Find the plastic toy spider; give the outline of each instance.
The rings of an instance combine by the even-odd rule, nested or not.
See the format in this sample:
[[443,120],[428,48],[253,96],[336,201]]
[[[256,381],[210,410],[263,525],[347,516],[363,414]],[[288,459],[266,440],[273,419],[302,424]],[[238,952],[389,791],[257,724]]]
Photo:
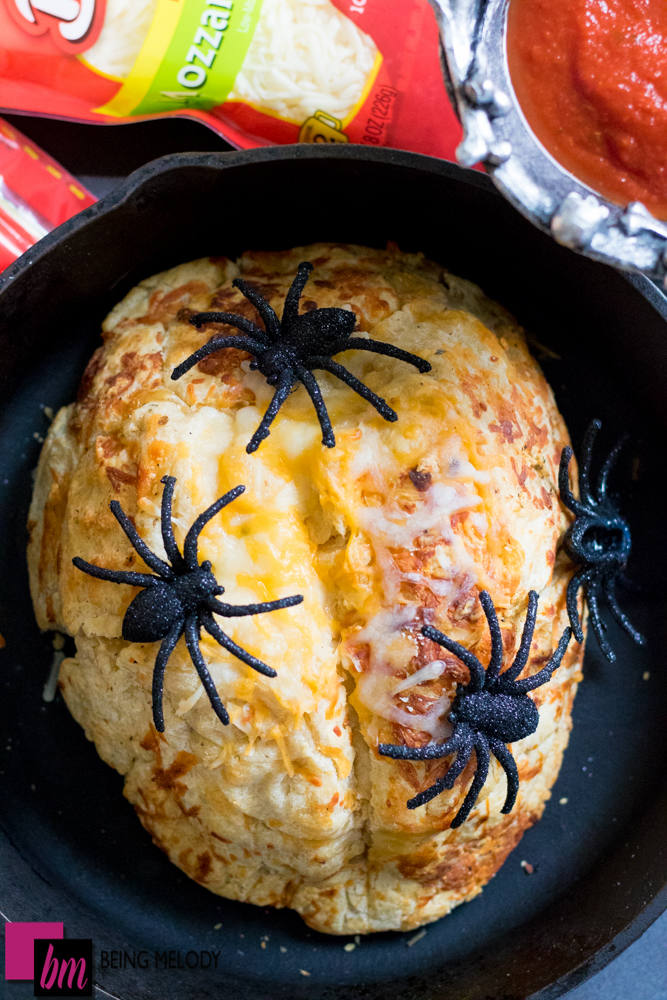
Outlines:
[[491,633],[491,656],[486,670],[474,654],[433,627],[424,625],[421,633],[456,655],[469,670],[471,679],[467,685],[458,685],[449,718],[454,727],[453,735],[442,744],[432,743],[420,748],[389,744],[379,744],[379,753],[392,758],[424,761],[456,753],[456,758],[442,778],[407,802],[407,807],[415,810],[446,790],[451,788],[466,766],[474,749],[476,756],[475,775],[462,805],[451,824],[452,828],[460,826],[468,817],[488,776],[491,753],[499,761],[507,776],[507,795],[501,812],[505,814],[511,811],[515,803],[519,787],[519,776],[514,759],[506,744],[523,739],[536,731],[539,720],[538,708],[526,693],[548,682],[561,662],[571,638],[572,630],[567,627],[547,664],[537,674],[520,680],[516,680],[527,663],[536,621],[538,595],[534,590],[529,593],[528,608],[519,648],[511,666],[500,674],[503,658],[503,641],[494,605],[488,592],[482,591],[479,598]]
[[156,575],[129,571],[119,571],[96,566],[79,557],[72,560],[76,567],[91,576],[117,583],[145,588],[133,598],[125,613],[122,626],[122,638],[132,642],[151,642],[162,640],[155,660],[152,687],[152,708],[155,727],[161,733],[165,727],[162,707],[164,678],[167,662],[181,635],[185,636],[187,649],[214,711],[224,725],[229,724],[229,716],[219,696],[199,646],[202,627],[225,649],[254,669],[268,677],[276,677],[275,670],[239,646],[219,627],[213,616],[238,617],[273,611],[302,603],[303,596],[295,595],[273,601],[234,606],[216,599],[225,591],[212,573],[210,561],[198,562],[198,538],[205,525],[222,509],[244,492],[245,487],[240,485],[229,491],[198,516],[187,533],[181,554],[174,536],[171,512],[176,478],[165,475],[161,481],[164,485],[161,507],[161,533],[169,564],[151,551],[117,501],[111,501],[110,508],[133,547]]
[[175,381],[207,356],[224,348],[240,348],[255,356],[250,368],[259,371],[276,390],[267,410],[246,448],[248,453],[254,452],[268,435],[270,426],[297,381],[303,384],[311,398],[322,429],[322,443],[328,447],[335,447],[335,437],[321,391],[311,371],[319,369],[327,371],[345,383],[359,395],[372,404],[384,419],[391,422],[397,421],[397,413],[382,399],[333,358],[335,354],[352,349],[374,352],[407,362],[423,373],[432,368],[428,362],[391,344],[351,335],[356,323],[356,315],[351,311],[338,308],[321,308],[298,315],[299,302],[313,265],[307,262],[302,262],[287,294],[281,321],[267,301],[248,283],[238,277],[233,283],[256,308],[264,322],[265,330],[240,315],[222,312],[203,312],[191,317],[190,322],[198,328],[208,323],[225,323],[237,327],[245,336],[215,336],[176,367],[171,376]]
[[602,652],[611,663],[616,659],[615,654],[604,634],[605,627],[600,617],[599,606],[600,596],[604,597],[615,619],[637,644],[644,645],[644,637],[635,629],[619,606],[616,595],[616,583],[619,579],[629,584],[623,575],[631,550],[631,534],[627,521],[623,519],[608,493],[608,479],[618,456],[627,438],[623,437],[611,451],[602,466],[595,489],[590,484],[590,468],[594,443],[601,426],[600,419],[591,422],[584,437],[579,475],[579,501],[574,497],[569,484],[569,465],[574,451],[568,446],[562,450],[559,472],[559,489],[562,502],[576,516],[565,536],[564,547],[570,558],[581,567],[572,577],[567,587],[567,607],[570,621],[576,640],[581,643],[584,637],[577,606],[578,591],[583,588],[588,606],[592,626]]

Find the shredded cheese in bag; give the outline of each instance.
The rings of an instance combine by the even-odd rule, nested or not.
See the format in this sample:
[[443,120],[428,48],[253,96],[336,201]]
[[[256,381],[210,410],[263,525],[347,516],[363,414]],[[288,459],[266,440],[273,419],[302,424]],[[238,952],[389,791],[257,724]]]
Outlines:
[[238,148],[305,141],[389,145],[452,159],[461,132],[447,98],[439,61],[437,22],[427,0],[237,0],[0,0],[0,103],[5,110],[89,122],[120,123],[175,114],[204,122]]

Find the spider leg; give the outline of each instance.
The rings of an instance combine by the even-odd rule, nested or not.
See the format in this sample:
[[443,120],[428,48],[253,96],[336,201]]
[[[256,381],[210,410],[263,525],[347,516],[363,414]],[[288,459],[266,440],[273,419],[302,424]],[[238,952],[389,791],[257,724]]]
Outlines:
[[596,418],[591,421],[585,433],[582,444],[580,469],[579,472],[579,490],[582,499],[586,505],[595,505],[595,500],[591,492],[590,475],[592,456],[595,440],[601,427],[601,421]]
[[311,367],[328,371],[346,384],[365,400],[371,403],[384,419],[390,422],[395,422],[398,418],[396,412],[380,397],[366,386],[350,372],[334,360],[321,356],[315,356],[310,359]]
[[240,314],[213,311],[211,312],[203,312],[190,317],[189,322],[198,329],[209,323],[222,323],[233,326],[252,338],[256,338],[264,342],[268,347],[269,339],[265,331],[260,327]]
[[246,651],[232,640],[218,625],[210,614],[204,612],[201,619],[203,627],[222,647],[252,668],[267,677],[273,677],[277,676],[277,672],[262,661]]
[[422,634],[457,656],[468,668],[470,672],[470,690],[475,691],[480,691],[484,688],[485,676],[484,667],[473,653],[438,630],[431,626],[422,626]]
[[503,659],[503,640],[495,608],[489,593],[482,590],[479,595],[480,602],[485,613],[491,637],[491,654],[486,673],[485,684],[488,685],[498,678]]
[[281,407],[289,395],[293,385],[294,379],[291,369],[286,369],[282,374],[274,395],[257,429],[246,447],[246,452],[250,454],[257,450],[262,441],[269,436],[269,428]]
[[527,611],[519,649],[511,666],[501,676],[501,682],[513,681],[518,677],[526,665],[528,659],[536,622],[538,599],[537,591],[531,590],[529,594]]
[[600,616],[598,600],[599,594],[599,586],[597,582],[591,581],[588,585],[586,591],[586,599],[588,607],[590,621],[602,652],[609,662],[615,662],[616,656],[605,635],[605,627]]
[[224,726],[230,723],[229,716],[220,698],[203,656],[199,647],[200,638],[198,621],[196,616],[189,616],[185,622],[185,638],[188,651],[209,699],[211,705],[215,713]]
[[629,439],[629,434],[624,434],[615,445],[604,462],[599,475],[596,489],[597,499],[598,503],[602,503],[606,496],[609,477],[621,451]]
[[445,775],[428,788],[407,801],[406,806],[410,809],[415,809],[420,807],[439,795],[447,788],[446,781],[448,776]]
[[303,600],[303,595],[294,595],[272,601],[243,605],[231,605],[213,598],[208,599],[207,606],[211,612],[227,617],[243,617],[282,609],[300,604]]
[[184,629],[184,620],[180,619],[172,628],[161,644],[155,660],[152,683],[152,709],[154,725],[158,732],[164,732],[165,728],[162,703],[163,699],[164,676],[167,663]]
[[570,488],[569,481],[569,468],[570,462],[573,456],[573,450],[569,445],[562,449],[560,462],[558,482],[560,498],[563,503],[570,511],[576,515],[585,515],[590,513],[588,509],[581,504],[574,496]]
[[311,372],[299,365],[295,370],[299,378],[305,387],[310,397],[318,417],[322,433],[322,444],[330,448],[335,446],[335,437],[327,409],[318,384]]
[[616,595],[615,580],[612,576],[605,578],[603,586],[606,599],[609,607],[616,621],[638,645],[644,645],[646,640],[644,636],[633,627],[627,616],[619,606]]
[[183,552],[185,565],[190,570],[198,569],[198,541],[200,533],[208,522],[222,509],[234,500],[245,491],[245,486],[239,485],[230,490],[217,500],[198,516],[189,529],[185,539]]
[[191,354],[172,371],[171,380],[177,380],[198,363],[209,355],[225,348],[239,348],[253,355],[257,355],[265,351],[268,345],[250,337],[238,337],[234,336],[226,337],[219,336],[213,338],[197,350]]
[[445,757],[462,748],[466,733],[460,731],[442,744],[431,743],[421,747],[411,747],[401,744],[393,744],[379,743],[378,748],[378,754],[394,759],[413,760],[421,761]]
[[351,349],[362,350],[379,354],[401,360],[417,368],[420,372],[425,373],[430,371],[432,367],[430,363],[416,355],[401,349],[389,343],[358,337],[352,337],[341,343],[338,348],[334,348],[330,353],[334,354]]
[[567,544],[570,551],[576,553],[581,550],[584,539],[591,526],[591,519],[590,514],[582,516],[580,514],[569,527],[566,537]]
[[140,587],[150,587],[163,582],[161,577],[129,571],[118,571],[96,566],[79,557],[73,557],[72,562],[78,569],[94,577],[116,583]]
[[175,539],[172,522],[172,503],[176,479],[172,476],[166,475],[160,480],[164,485],[161,506],[161,530],[165,551],[173,569],[182,569],[185,564]]
[[430,801],[446,790],[452,788],[457,778],[461,774],[468,762],[473,748],[473,743],[470,739],[460,747],[455,760],[444,775],[433,784],[406,802],[408,809],[416,809]]
[[474,745],[477,761],[475,775],[468,792],[460,809],[451,824],[451,828],[455,828],[461,825],[466,820],[474,805],[487,779],[490,762],[490,753],[488,741],[482,734],[478,733],[475,740]]
[[[443,777],[439,779],[432,785],[409,800],[406,803],[408,809],[414,809],[418,808],[439,795],[444,791],[452,788],[455,780],[465,767],[469,761],[471,751],[458,753],[456,760]],[[452,777],[454,770],[456,770],[456,774]]]
[[587,588],[590,582],[590,575],[588,570],[581,570],[572,576],[568,584],[566,594],[566,605],[570,623],[576,640],[579,644],[584,640],[582,625],[577,605],[577,597],[579,589],[583,586]]
[[255,306],[265,324],[267,334],[269,335],[267,339],[275,341],[279,337],[280,331],[280,322],[277,315],[269,303],[251,284],[240,278],[233,279],[232,284],[240,290],[245,297],[249,301]]
[[560,664],[567,649],[572,636],[572,630],[568,625],[564,630],[555,651],[552,654],[546,665],[537,673],[529,677],[513,682],[512,687],[512,692],[523,694],[540,686],[548,681]]
[[132,522],[123,510],[119,502],[114,500],[110,504],[110,509],[133,547],[147,565],[165,580],[173,580],[174,572],[170,566],[150,550],[145,541],[141,538]]
[[444,778],[444,789],[451,789],[469,761],[474,745],[474,736],[472,731],[467,726],[460,740],[460,750],[457,754],[456,758],[448,770]]
[[283,325],[287,327],[293,324],[298,319],[298,310],[300,299],[306,284],[313,269],[313,265],[309,262],[303,262],[299,264],[295,278],[294,278],[286,296],[283,309],[282,320]]
[[489,743],[490,749],[501,765],[506,774],[507,782],[507,792],[505,802],[500,812],[506,814],[510,812],[515,804],[519,788],[519,777],[516,763],[511,752],[505,744],[499,739],[494,737],[489,737]]

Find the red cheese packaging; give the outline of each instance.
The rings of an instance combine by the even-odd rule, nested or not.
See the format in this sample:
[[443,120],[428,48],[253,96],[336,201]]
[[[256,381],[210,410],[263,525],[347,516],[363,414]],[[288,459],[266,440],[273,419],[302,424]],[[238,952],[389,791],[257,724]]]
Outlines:
[[119,123],[176,114],[202,121],[238,148],[297,142],[349,142],[396,147],[452,159],[461,133],[446,95],[440,67],[437,25],[427,0],[0,0],[0,107],[6,111],[45,115],[85,122]]
[[0,118],[0,272],[49,231],[84,208],[96,202],[94,196],[59,164],[7,122]]

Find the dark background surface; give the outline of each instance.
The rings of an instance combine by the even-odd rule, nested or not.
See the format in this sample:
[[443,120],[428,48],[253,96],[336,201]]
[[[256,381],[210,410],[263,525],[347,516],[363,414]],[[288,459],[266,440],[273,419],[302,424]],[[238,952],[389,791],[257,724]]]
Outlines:
[[[80,126],[34,119],[14,118],[14,124],[59,160],[98,195],[106,193],[119,178],[156,156],[169,152],[188,150],[223,150],[228,147],[216,136],[199,124],[172,121],[120,127]],[[663,916],[644,936],[598,975],[568,994],[570,1000],[597,1000],[601,998],[629,997],[633,1000],[667,1000],[667,917]],[[8,998],[28,996],[30,992],[15,992],[19,987],[9,986]],[[519,863],[521,847],[507,864]],[[533,877],[539,879],[539,870]]]

